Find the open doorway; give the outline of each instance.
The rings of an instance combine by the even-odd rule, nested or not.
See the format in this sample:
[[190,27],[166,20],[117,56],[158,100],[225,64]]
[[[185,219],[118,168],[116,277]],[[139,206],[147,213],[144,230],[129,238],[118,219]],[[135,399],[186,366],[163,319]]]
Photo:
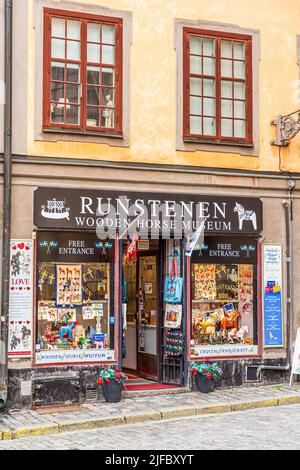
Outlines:
[[122,258],[123,290],[123,301],[126,306],[126,311],[123,315],[123,323],[125,323],[123,331],[123,356],[122,367],[133,377],[138,377],[145,380],[158,381],[159,377],[159,289],[159,240],[138,241],[137,260],[131,258],[130,263],[127,260],[126,244],[123,248]]

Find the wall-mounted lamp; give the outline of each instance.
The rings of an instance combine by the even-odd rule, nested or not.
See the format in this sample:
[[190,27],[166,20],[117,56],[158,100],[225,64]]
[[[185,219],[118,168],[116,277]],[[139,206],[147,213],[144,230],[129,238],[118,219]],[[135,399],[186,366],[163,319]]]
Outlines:
[[277,134],[276,139],[271,141],[271,145],[280,146],[278,147],[284,146],[288,146],[290,141],[300,130],[300,109],[294,112],[287,115],[281,115],[275,120],[271,121],[272,125],[276,126],[277,130]]

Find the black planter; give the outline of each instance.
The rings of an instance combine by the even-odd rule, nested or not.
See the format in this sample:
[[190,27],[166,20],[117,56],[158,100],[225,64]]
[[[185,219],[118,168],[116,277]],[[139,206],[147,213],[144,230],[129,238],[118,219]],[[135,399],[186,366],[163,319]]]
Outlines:
[[121,401],[122,391],[122,384],[120,384],[115,380],[111,380],[109,383],[103,382],[102,387],[104,395],[106,402],[111,403],[116,403]]
[[214,387],[214,383],[213,379],[208,379],[204,376],[200,374],[196,374],[198,375],[195,375],[195,384],[196,382],[197,391],[201,392],[202,393],[209,393],[213,391]]

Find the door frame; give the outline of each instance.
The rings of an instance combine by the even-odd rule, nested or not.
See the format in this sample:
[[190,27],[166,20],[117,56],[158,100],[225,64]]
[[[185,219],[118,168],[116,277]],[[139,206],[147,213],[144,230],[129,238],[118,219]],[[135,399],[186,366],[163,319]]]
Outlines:
[[[156,374],[155,378],[151,375],[149,375],[149,380],[160,382],[160,369],[159,365],[160,357],[159,350],[160,352],[160,338],[159,334],[160,320],[160,242],[158,250],[143,250],[137,251],[137,264],[136,287],[136,291],[137,293],[139,288],[140,272],[140,258],[153,256],[156,257],[156,289],[157,293],[156,300]],[[139,318],[137,318],[136,337],[137,364],[137,374],[139,377],[143,377],[142,373],[140,370],[139,345]],[[138,296],[136,302],[136,307],[137,313],[139,312],[138,305]]]

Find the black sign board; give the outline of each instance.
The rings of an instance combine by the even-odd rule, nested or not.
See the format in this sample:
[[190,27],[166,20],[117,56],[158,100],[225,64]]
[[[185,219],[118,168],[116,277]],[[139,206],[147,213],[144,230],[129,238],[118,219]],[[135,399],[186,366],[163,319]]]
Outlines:
[[204,263],[245,264],[257,264],[257,242],[255,238],[247,237],[234,237],[230,238],[226,237],[217,237],[213,236],[211,237],[205,237],[204,242],[196,246],[192,255],[192,262],[206,264]]
[[262,229],[262,202],[259,198],[231,197],[223,196],[158,193],[80,189],[49,188],[41,187],[34,191],[34,223],[40,229],[55,229],[91,231],[108,227],[122,233],[133,223],[137,224],[138,230],[144,229],[161,234],[166,229],[170,229],[171,233],[178,232],[178,227],[194,231],[198,228],[200,221],[205,219],[205,233],[236,234],[259,234]]
[[79,263],[104,262],[112,262],[114,259],[114,241],[100,241],[95,234],[88,233],[68,232],[69,233],[53,231],[55,232],[40,232],[37,241],[37,256],[39,262]]

